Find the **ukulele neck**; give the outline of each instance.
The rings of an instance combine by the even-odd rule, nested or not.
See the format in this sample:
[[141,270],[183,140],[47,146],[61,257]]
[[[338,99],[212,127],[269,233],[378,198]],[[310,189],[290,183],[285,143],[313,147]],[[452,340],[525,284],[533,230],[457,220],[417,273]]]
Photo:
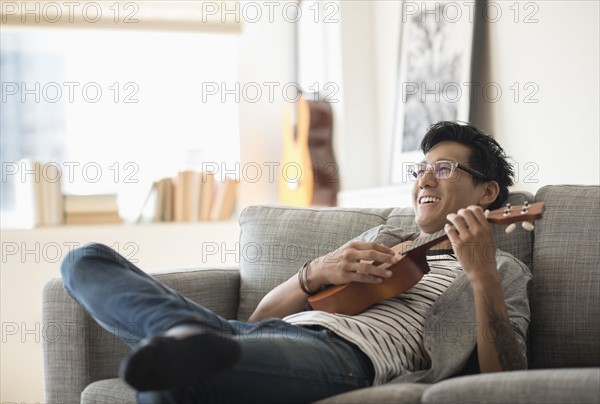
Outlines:
[[428,250],[437,244],[448,239],[448,237],[444,230],[441,230],[426,237],[418,238],[411,243],[408,247],[400,252],[403,254],[407,254],[413,251],[424,252]]

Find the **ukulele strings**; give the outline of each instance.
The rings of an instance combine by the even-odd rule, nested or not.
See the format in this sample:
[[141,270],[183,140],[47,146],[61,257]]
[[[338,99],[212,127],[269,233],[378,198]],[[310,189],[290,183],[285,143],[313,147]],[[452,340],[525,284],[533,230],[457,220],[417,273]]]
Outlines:
[[[402,254],[406,254],[430,242],[435,241],[439,239],[441,241],[447,236],[445,231],[443,229],[427,237],[423,238],[417,238],[409,247],[398,253]],[[485,214],[486,220],[490,214],[490,210],[486,210]],[[522,212],[527,210],[529,206],[527,203]],[[510,215],[510,204],[506,204]],[[506,209],[503,214],[506,215]]]
[[398,254],[406,254],[430,242],[435,240],[445,238],[446,234],[444,230],[441,230],[433,234],[423,238],[418,238],[411,243],[406,249],[402,249]]

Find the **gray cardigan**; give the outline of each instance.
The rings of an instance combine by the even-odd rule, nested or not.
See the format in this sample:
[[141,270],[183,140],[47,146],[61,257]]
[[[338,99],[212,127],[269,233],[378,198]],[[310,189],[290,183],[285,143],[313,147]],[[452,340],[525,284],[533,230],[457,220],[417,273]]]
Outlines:
[[[410,382],[433,383],[466,372],[478,371],[477,359],[475,354],[476,344],[476,329],[474,297],[466,273],[462,272],[433,305],[430,314],[426,320],[424,333],[425,337],[424,344],[432,363],[429,369],[401,375],[389,382]],[[526,338],[530,317],[530,311],[527,290],[532,277],[530,269],[511,254],[497,249],[496,254],[497,267],[501,276],[501,282],[509,317],[512,323],[516,338],[519,344],[524,363],[526,363]],[[371,229],[356,237],[351,241],[364,241],[380,243],[390,247],[403,241],[416,238],[417,234],[387,225],[381,225]],[[489,329],[484,335],[493,338],[493,330]]]

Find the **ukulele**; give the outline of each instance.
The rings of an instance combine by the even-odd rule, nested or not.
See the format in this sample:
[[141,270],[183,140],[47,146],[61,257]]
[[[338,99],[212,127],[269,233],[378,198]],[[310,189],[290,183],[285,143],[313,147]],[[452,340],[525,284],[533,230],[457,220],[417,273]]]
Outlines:
[[[392,271],[392,276],[377,284],[354,282],[342,285],[337,285],[321,291],[309,297],[308,302],[313,309],[334,313],[353,315],[359,314],[374,304],[382,300],[396,296],[416,285],[429,270],[426,258],[426,251],[440,242],[448,238],[444,229],[427,237],[410,242],[405,242],[400,244],[397,252],[403,255],[402,259],[394,265],[373,263]],[[506,229],[507,234],[515,230],[517,222],[522,222],[522,227],[529,231],[534,230],[531,221],[541,219],[545,206],[543,201],[531,204],[526,202],[524,205],[512,206],[508,203],[506,207],[489,212],[485,211],[488,222],[499,224],[510,224]]]

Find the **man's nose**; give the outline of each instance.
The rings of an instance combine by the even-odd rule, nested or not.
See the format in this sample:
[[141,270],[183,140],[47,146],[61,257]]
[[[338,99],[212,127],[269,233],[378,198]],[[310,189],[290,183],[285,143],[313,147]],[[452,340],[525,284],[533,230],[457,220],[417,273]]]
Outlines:
[[420,177],[419,184],[420,188],[435,186],[437,185],[437,180],[434,174],[432,167],[428,167],[425,171],[421,178]]

